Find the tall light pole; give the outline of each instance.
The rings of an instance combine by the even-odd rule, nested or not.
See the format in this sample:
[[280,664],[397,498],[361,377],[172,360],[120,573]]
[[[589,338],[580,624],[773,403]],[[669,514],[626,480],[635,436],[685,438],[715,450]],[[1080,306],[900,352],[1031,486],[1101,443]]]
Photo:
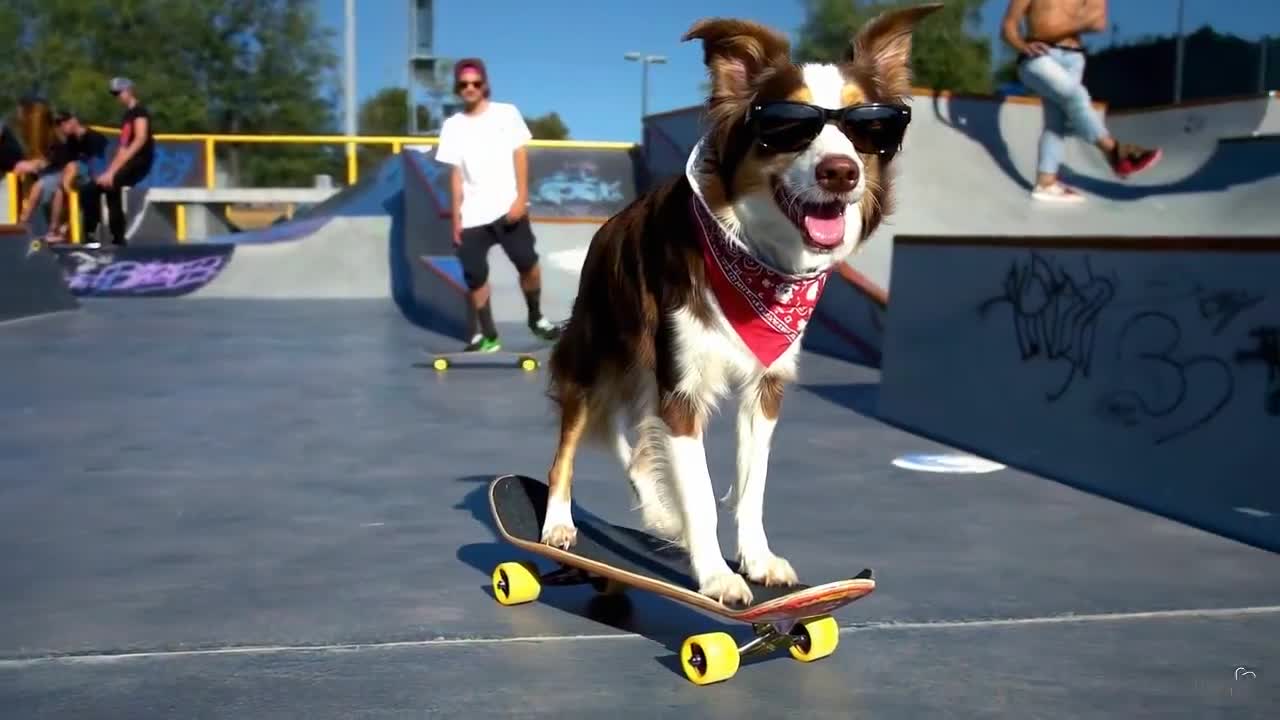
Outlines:
[[648,69],[650,64],[665,64],[667,60],[666,56],[654,55],[644,55],[638,52],[628,52],[624,54],[624,58],[629,61],[640,62],[642,69],[641,106],[641,113],[642,137],[643,135],[643,119],[648,113]]
[[344,0],[345,60],[345,80],[344,85],[345,113],[345,134],[352,136],[356,134],[356,53],[355,0]]
[[1175,71],[1174,104],[1180,103],[1182,98],[1183,70],[1185,51],[1184,22],[1185,0],[1179,0],[1178,6],[1176,48]]

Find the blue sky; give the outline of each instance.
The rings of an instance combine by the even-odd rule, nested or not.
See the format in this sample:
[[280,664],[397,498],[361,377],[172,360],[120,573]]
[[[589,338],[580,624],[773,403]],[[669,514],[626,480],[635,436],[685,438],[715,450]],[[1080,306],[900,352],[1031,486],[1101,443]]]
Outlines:
[[[698,86],[705,76],[698,42],[681,43],[679,38],[697,18],[719,15],[743,17],[766,23],[792,35],[804,20],[800,0],[555,0],[533,3],[514,0],[436,0],[435,53],[446,57],[479,56],[487,60],[496,99],[515,103],[527,117],[558,111],[576,140],[640,140],[640,66],[622,59],[626,51],[665,55],[669,63],[650,67],[649,111],[658,112],[699,104]],[[362,100],[385,86],[406,84],[408,0],[357,0],[357,95]],[[1254,41],[1263,28],[1280,35],[1280,0],[1186,0],[1186,25],[1189,31],[1205,24]],[[1176,28],[1177,0],[1111,0],[1111,22],[1119,27],[1118,39],[1122,41],[1148,34],[1172,34]],[[322,20],[337,31],[336,48],[342,53],[343,0],[320,0]],[[982,30],[998,43],[998,25],[1007,0],[988,0],[983,11]],[[1218,3],[1231,10],[1216,13],[1212,8]],[[1091,36],[1093,44],[1103,40],[1102,36]]]

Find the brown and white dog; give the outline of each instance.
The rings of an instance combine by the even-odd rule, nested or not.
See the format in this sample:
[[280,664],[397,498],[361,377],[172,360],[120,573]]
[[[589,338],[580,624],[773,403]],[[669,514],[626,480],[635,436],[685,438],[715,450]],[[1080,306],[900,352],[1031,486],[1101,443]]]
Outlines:
[[577,539],[570,508],[575,455],[584,440],[596,440],[612,448],[624,466],[645,527],[686,549],[701,593],[731,605],[751,603],[749,584],[725,562],[717,538],[717,505],[703,447],[704,429],[716,402],[732,392],[739,401],[735,516],[739,571],[755,582],[772,585],[797,583],[792,564],[772,551],[762,524],[766,468],[785,385],[794,380],[801,337],[829,273],[865,240],[890,210],[889,164],[907,130],[911,34],[917,22],[942,5],[932,4],[881,15],[853,36],[846,56],[836,63],[793,64],[786,37],[748,20],[712,19],[697,22],[682,39],[701,39],[712,85],[706,130],[683,175],[642,196],[603,225],[588,248],[571,317],[551,355],[549,394],[560,410],[560,441],[549,473],[550,494],[541,541],[567,550]]

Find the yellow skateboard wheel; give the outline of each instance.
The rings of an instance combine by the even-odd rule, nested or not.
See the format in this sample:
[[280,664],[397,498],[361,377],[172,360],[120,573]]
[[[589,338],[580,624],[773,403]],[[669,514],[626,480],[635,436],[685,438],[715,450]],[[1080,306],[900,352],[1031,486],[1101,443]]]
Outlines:
[[492,575],[493,587],[497,600],[504,605],[518,605],[536,600],[540,593],[540,582],[536,566],[528,562],[503,562],[496,567]]
[[521,359],[520,367],[526,371],[531,371],[537,368],[537,363],[534,359],[530,358]]
[[445,370],[448,366],[448,361],[443,358],[436,358],[433,363],[434,369],[439,370]]
[[803,662],[810,662],[831,655],[837,647],[839,638],[839,628],[835,619],[829,616],[825,616],[799,622],[792,631],[795,641],[788,649],[794,658]]
[[732,636],[722,631],[691,636],[684,641],[680,654],[681,665],[687,678],[697,685],[708,685],[729,679],[737,672],[740,662],[740,657],[736,642]]

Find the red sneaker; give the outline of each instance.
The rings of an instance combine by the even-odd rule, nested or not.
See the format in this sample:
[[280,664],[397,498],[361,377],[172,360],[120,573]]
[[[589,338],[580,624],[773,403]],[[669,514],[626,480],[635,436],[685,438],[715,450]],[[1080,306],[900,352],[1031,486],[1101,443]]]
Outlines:
[[1161,148],[1147,149],[1135,145],[1117,143],[1110,157],[1110,164],[1114,172],[1123,178],[1145,171],[1156,165],[1162,156]]

